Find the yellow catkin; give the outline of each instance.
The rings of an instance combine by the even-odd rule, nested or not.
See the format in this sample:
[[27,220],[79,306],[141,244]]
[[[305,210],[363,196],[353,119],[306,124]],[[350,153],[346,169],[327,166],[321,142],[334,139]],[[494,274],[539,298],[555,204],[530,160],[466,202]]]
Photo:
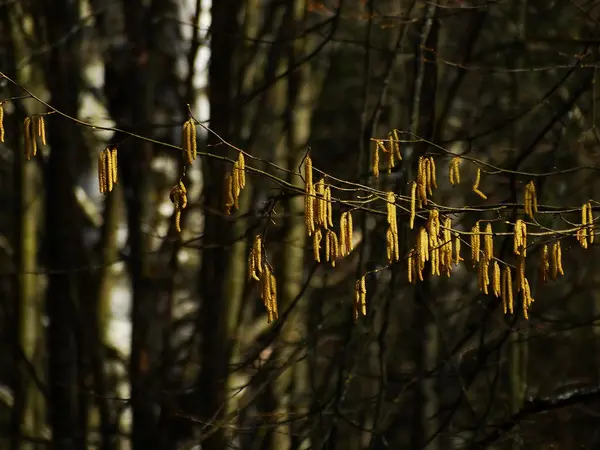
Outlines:
[[493,292],[495,297],[500,297],[501,295],[501,272],[500,267],[498,261],[494,261],[493,266],[493,274],[492,278]]
[[231,174],[232,182],[232,194],[234,202],[234,207],[239,210],[239,197],[241,190],[240,173],[238,169],[238,165],[237,160],[233,166]]
[[347,225],[346,232],[347,254],[348,254],[353,251],[354,247],[353,240],[353,221],[352,214],[349,210],[349,212],[347,212]]
[[512,276],[510,267],[506,266],[504,270],[503,275],[502,296],[505,314],[507,313],[514,314],[514,303],[512,281]]
[[389,132],[388,137],[388,150],[387,148],[388,156],[388,164],[387,162],[388,174],[389,174],[395,166],[395,154],[396,154],[394,146],[395,146],[393,134]]
[[326,240],[327,244],[329,247],[327,252],[331,263],[333,268],[335,267],[336,261],[339,257],[339,247],[338,238],[335,232],[331,230],[328,230]]
[[46,132],[45,121],[43,116],[38,116],[36,126],[37,124],[37,134],[40,138],[40,141],[42,145],[47,145]]
[[107,156],[105,152],[100,152],[98,158],[98,171],[99,191],[103,194],[107,192],[107,183],[106,164],[105,160],[106,156]]
[[483,192],[479,190],[479,186],[481,177],[481,169],[477,167],[476,179],[472,189],[474,193],[475,193],[480,197],[486,201],[487,197]]
[[227,173],[224,182],[225,212],[227,215],[231,214],[231,210],[235,205],[234,188],[233,181],[233,177],[231,173]]
[[329,227],[333,227],[333,217],[332,206],[333,204],[332,199],[332,195],[330,186],[327,186],[325,193],[326,207],[326,211],[327,219],[326,217],[327,224]]
[[322,238],[322,231],[319,227],[319,229],[317,229],[313,236],[313,243],[314,257],[315,261],[320,263],[321,262],[320,257],[320,246]]
[[417,179],[418,191],[418,198],[419,208],[420,208],[427,204],[427,174],[425,164],[425,158],[421,156],[418,161]]
[[429,195],[430,197],[433,193],[432,173],[434,173],[431,169],[431,161],[428,157],[424,159],[425,181],[426,188],[428,197]]
[[183,134],[184,150],[186,158],[187,163],[191,165],[197,156],[197,147],[196,130],[195,121],[191,118],[184,123],[183,128]]
[[330,262],[331,258],[331,242],[330,244],[331,237],[329,231],[328,231],[325,236],[325,260],[326,262]]
[[479,265],[479,290],[484,292],[484,294],[488,295],[489,277],[489,261],[483,259]]
[[588,215],[587,219],[588,229],[588,240],[591,245],[594,241],[595,235],[594,221],[592,205],[589,201],[587,204],[588,205],[587,210]]
[[435,161],[433,157],[429,157],[429,164],[428,168],[429,172],[429,178],[432,187],[438,189],[436,172],[436,166]]
[[398,133],[398,130],[394,129],[393,132],[393,140],[394,138],[393,145],[394,143],[393,148],[395,154],[398,161],[402,161],[402,156],[400,150],[400,141]]
[[540,269],[540,273],[543,281],[545,282],[548,280],[550,273],[550,262],[549,249],[546,243],[542,248],[541,254]]
[[453,237],[454,257],[453,260],[455,265],[458,266],[461,261],[463,261],[463,259],[460,254],[461,252],[461,241],[460,236],[458,232],[453,232]]
[[493,233],[491,224],[487,223],[485,231],[484,246],[484,259],[488,262],[493,259]]
[[25,156],[27,160],[30,160],[33,155],[32,145],[31,124],[31,118],[27,116],[24,120],[24,138]]
[[526,256],[527,238],[526,224],[522,219],[518,219],[515,224],[513,234],[513,250],[515,255],[520,255],[522,251],[524,256]]
[[325,199],[325,183],[323,178],[316,183],[315,187],[317,214],[316,223],[326,229],[328,228],[327,213],[327,207]]
[[388,263],[392,263],[393,259],[394,249],[393,238],[393,234],[389,226],[386,232],[386,252]]
[[305,210],[305,222],[308,234],[310,236],[314,233],[315,229],[314,204],[315,194],[315,188],[313,184],[313,173],[312,160],[309,154],[307,155],[304,166],[305,188],[304,204]]
[[411,231],[414,227],[414,223],[416,214],[416,200],[417,186],[417,182],[413,181],[411,184],[411,193],[410,214],[410,227]]
[[243,189],[246,185],[245,161],[245,157],[243,153],[240,151],[238,155],[237,163],[238,165],[239,176],[240,184],[240,188]]
[[361,315],[366,317],[366,284],[365,275],[358,280],[355,285],[355,289],[354,314],[354,319],[357,320]]
[[525,186],[524,199],[524,209],[526,214],[533,220],[534,218],[534,214],[538,211],[536,191],[535,185],[533,181],[531,181]]
[[441,265],[446,275],[449,277],[451,273],[452,267],[452,233],[451,226],[452,220],[450,217],[446,217],[443,222],[442,231],[442,236],[441,259]]
[[551,261],[550,263],[551,267],[552,279],[555,280],[559,275],[564,275],[562,264],[562,257],[561,244],[559,240],[553,244],[551,255]]
[[352,216],[350,212],[345,212],[341,214],[340,223],[340,255],[343,257],[347,256],[352,250],[352,245],[353,227]]
[[107,191],[112,193],[114,182],[114,174],[115,170],[113,166],[113,160],[110,153],[110,151],[108,148],[103,151],[106,155],[105,157],[107,180]]
[[273,316],[272,319],[277,321],[278,317],[277,293],[277,288],[276,279],[274,275],[275,274],[270,273],[270,283],[271,299],[270,297],[271,308],[273,312]]
[[112,164],[112,171],[113,183],[116,184],[118,183],[118,158],[117,149],[116,147],[111,150],[110,151],[110,156]]
[[461,161],[460,157],[454,157],[451,162],[449,166],[449,180],[452,185],[455,185],[460,184],[460,178],[459,165]]
[[480,260],[480,238],[479,221],[471,228],[471,257],[473,268]]
[[3,102],[0,102],[0,142],[4,142],[5,141],[5,137],[4,118],[4,113]]
[[589,205],[587,203],[582,206],[581,213],[581,227],[577,231],[577,238],[580,244],[584,248],[588,248],[588,214],[587,210]]
[[[186,208],[187,204],[187,191],[182,181],[181,181],[172,188],[169,196],[174,205],[175,209],[175,227],[177,232],[181,232],[181,211]],[[107,152],[107,159],[111,159],[111,155]]]
[[382,146],[380,141],[376,140],[375,143],[376,143],[375,148],[373,151],[372,170],[374,176],[377,177],[379,176],[379,155],[380,147]]

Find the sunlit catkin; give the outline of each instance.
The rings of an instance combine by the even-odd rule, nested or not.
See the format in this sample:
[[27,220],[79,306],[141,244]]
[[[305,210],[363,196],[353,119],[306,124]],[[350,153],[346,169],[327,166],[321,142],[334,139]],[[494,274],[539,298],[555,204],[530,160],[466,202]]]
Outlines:
[[587,210],[588,216],[587,220],[588,228],[588,240],[591,245],[594,241],[595,235],[594,221],[593,212],[592,206],[590,202],[587,203],[588,207]]
[[305,222],[308,234],[310,236],[314,233],[315,229],[314,204],[315,204],[315,188],[313,184],[313,171],[312,160],[309,154],[305,159],[304,166],[305,192],[304,200]]
[[493,277],[492,275],[493,292],[495,297],[500,297],[501,295],[501,272],[500,267],[498,261],[494,261],[493,266]]
[[190,118],[183,124],[183,136],[184,152],[187,164],[191,165],[197,156],[197,146],[196,131],[196,127],[194,119]]
[[[177,232],[181,232],[181,211],[187,207],[187,190],[185,186],[181,180],[179,183],[172,188],[169,196],[171,201],[174,205],[175,211],[175,227]],[[108,155],[107,159],[111,159],[111,155]]]
[[363,276],[358,280],[356,281],[355,288],[355,297],[353,309],[354,315],[354,321],[358,320],[359,316],[366,316],[367,309],[366,308],[366,283],[365,276]]
[[487,223],[485,231],[484,244],[484,257],[485,261],[490,262],[493,258],[493,233],[491,224]]
[[327,245],[326,254],[326,261],[331,262],[332,267],[335,267],[336,261],[339,257],[339,245],[338,238],[335,232],[331,230],[328,230],[326,236],[326,247]]
[[321,262],[320,257],[320,246],[322,238],[322,231],[319,227],[319,229],[317,229],[313,235],[313,245],[314,257],[315,261],[320,263]]
[[327,186],[325,190],[326,212],[326,223],[325,227],[333,227],[333,213],[332,204],[333,206],[331,187]]
[[481,178],[481,169],[477,167],[476,179],[474,183],[472,188],[473,192],[477,194],[480,197],[486,201],[487,197],[484,193],[479,190],[479,186]]
[[98,168],[98,173],[99,191],[103,194],[107,192],[108,185],[107,181],[106,164],[105,159],[107,156],[105,152],[100,152],[98,156],[98,163],[97,161]]
[[110,154],[112,171],[113,183],[116,184],[118,183],[118,158],[117,149],[115,146],[114,148],[110,150]]
[[4,113],[3,102],[0,102],[0,142],[4,142],[5,141],[5,137],[4,118]]
[[446,217],[443,222],[442,229],[442,235],[441,258],[441,265],[445,274],[449,277],[451,273],[452,269],[452,235],[451,226],[452,220],[450,217]]
[[379,176],[379,160],[380,156],[379,153],[381,148],[383,147],[381,141],[377,140],[375,140],[375,147],[373,151],[372,160],[372,171],[374,176],[377,177]]
[[463,259],[460,254],[461,252],[461,241],[460,236],[458,232],[454,232],[454,263],[457,267]]
[[514,303],[513,294],[512,279],[511,270],[509,266],[505,266],[503,273],[502,280],[502,298],[504,310],[505,315],[507,313],[514,314]]
[[557,279],[558,275],[564,275],[562,263],[562,257],[561,244],[559,240],[553,244],[552,248],[551,257],[551,261],[550,263],[551,267],[552,279],[555,280]]
[[449,179],[451,184],[454,185],[460,184],[460,177],[459,166],[461,162],[461,161],[460,157],[454,157],[451,162],[449,166]]
[[393,133],[393,150],[395,154],[398,161],[402,161],[402,156],[400,150],[400,141],[398,133],[398,130],[394,129],[392,133]]
[[36,122],[37,136],[39,136],[41,144],[43,145],[47,145],[46,130],[44,117],[40,115],[41,116],[37,116]]
[[471,228],[471,259],[474,268],[480,260],[480,236],[479,221]]
[[523,256],[526,256],[527,238],[526,224],[522,219],[518,219],[515,224],[513,234],[513,250],[515,255],[519,255],[523,252]]
[[418,161],[417,177],[418,195],[418,204],[419,208],[420,208],[427,204],[427,178],[426,161],[425,157],[421,156]]
[[316,221],[317,225],[324,227],[326,229],[328,228],[327,211],[327,203],[325,197],[325,182],[323,178],[317,182],[315,186],[316,204]]
[[416,202],[417,186],[417,182],[413,181],[411,184],[411,190],[410,211],[410,227],[411,231],[414,227],[414,223],[416,214]]
[[524,196],[524,209],[526,214],[533,220],[534,218],[534,214],[538,212],[538,208],[536,190],[534,182],[530,181],[525,187]]
[[352,244],[353,228],[352,217],[350,212],[343,212],[340,218],[340,234],[339,238],[340,246],[340,256],[344,257],[348,255],[352,250]]

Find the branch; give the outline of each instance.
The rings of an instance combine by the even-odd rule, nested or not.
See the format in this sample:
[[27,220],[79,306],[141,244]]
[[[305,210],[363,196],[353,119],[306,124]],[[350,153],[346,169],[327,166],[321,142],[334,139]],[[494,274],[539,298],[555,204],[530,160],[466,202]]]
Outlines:
[[600,385],[571,388],[564,392],[550,396],[526,401],[522,409],[501,424],[492,432],[482,439],[474,443],[471,450],[483,450],[495,442],[511,430],[521,422],[531,416],[540,413],[568,407],[581,403],[588,402],[600,399]]

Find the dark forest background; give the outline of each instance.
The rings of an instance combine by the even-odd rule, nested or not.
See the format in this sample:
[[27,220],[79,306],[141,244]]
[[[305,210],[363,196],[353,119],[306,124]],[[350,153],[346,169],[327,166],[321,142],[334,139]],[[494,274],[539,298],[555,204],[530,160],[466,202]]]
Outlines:
[[[308,450],[599,449],[600,445],[600,270],[595,245],[583,250],[570,230],[579,224],[581,204],[600,198],[600,137],[597,126],[599,110],[600,2],[593,0],[212,0],[212,4],[198,0],[0,0],[0,88],[5,136],[0,152],[0,449],[97,449]],[[514,265],[512,223],[525,218],[530,229],[527,272],[535,300],[525,321],[518,304],[514,315],[503,315],[501,300],[479,291],[465,233],[463,263],[448,277],[425,276],[423,282],[408,284],[406,257],[416,237],[408,225],[407,202],[420,155],[435,157],[439,185],[429,203],[453,219],[453,228],[467,232],[478,220],[492,222],[497,257]],[[332,266],[314,261],[312,239],[306,235],[301,165],[309,149],[314,165],[334,187],[334,216],[355,200],[353,252]],[[261,235],[278,284],[279,319],[269,324],[255,284],[248,281],[247,260],[255,235]],[[189,203],[182,216],[182,233],[176,231],[169,193],[183,172],[181,127],[191,112],[197,120],[199,157],[184,173]],[[367,202],[377,192],[399,194],[400,262],[387,262],[385,204]],[[247,152],[247,182],[233,215],[225,215],[223,181],[239,148]],[[373,138],[385,138],[398,129],[403,160],[377,178],[372,174]],[[98,153],[108,146],[118,148],[119,183],[110,194],[100,195],[96,178]],[[562,240],[565,276],[545,284],[539,274],[540,245]],[[31,161],[25,159],[24,118],[43,114],[48,138]],[[355,321],[352,312],[355,282],[366,273],[367,315]],[[533,179],[540,207],[534,221],[523,215],[523,187]],[[453,156],[461,157],[461,185],[450,186],[446,172]],[[478,167],[486,201],[471,191]]]

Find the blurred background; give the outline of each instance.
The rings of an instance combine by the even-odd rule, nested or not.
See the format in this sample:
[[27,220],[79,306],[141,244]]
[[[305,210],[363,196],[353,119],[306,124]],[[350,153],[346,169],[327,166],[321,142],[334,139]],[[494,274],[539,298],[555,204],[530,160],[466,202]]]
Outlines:
[[[0,95],[5,136],[0,155],[0,449],[200,450],[571,449],[600,449],[600,275],[595,245],[583,250],[573,235],[584,203],[600,198],[600,136],[597,128],[600,43],[600,1],[590,0],[211,0],[35,0],[0,0]],[[406,208],[419,156],[433,156],[439,181],[431,200],[459,231],[468,231],[479,220],[493,223],[496,258],[514,267],[512,225],[518,217],[527,220],[529,229],[527,274],[535,300],[525,321],[518,296],[515,315],[504,315],[500,299],[480,293],[465,234],[462,263],[447,277],[425,276],[423,282],[408,284],[406,258],[416,239]],[[315,262],[305,226],[302,163],[310,149],[316,181],[324,176],[333,189],[335,225],[354,200],[354,250],[335,265]],[[279,319],[269,324],[256,284],[247,279],[247,261],[255,235],[261,235],[278,285]],[[385,202],[367,203],[368,197],[387,190],[398,194],[399,262],[387,262]],[[232,215],[224,214],[224,180],[238,154],[238,148],[247,152],[247,184]],[[373,177],[373,138],[385,139],[397,129],[403,161]],[[107,196],[98,193],[98,154],[108,146],[118,148],[119,183]],[[540,273],[540,246],[561,240],[565,276],[545,284]],[[43,116],[48,141],[30,161],[25,158],[24,119]],[[191,115],[197,120],[199,158],[183,172],[182,125]],[[178,234],[169,191],[182,178],[189,194]],[[367,316],[354,320],[352,306],[356,280],[366,274]],[[523,189],[533,179],[540,207],[534,221],[523,214]],[[448,182],[449,162],[460,156],[461,185]],[[471,191],[478,166],[486,201]],[[425,212],[417,217],[417,226],[425,225]]]

